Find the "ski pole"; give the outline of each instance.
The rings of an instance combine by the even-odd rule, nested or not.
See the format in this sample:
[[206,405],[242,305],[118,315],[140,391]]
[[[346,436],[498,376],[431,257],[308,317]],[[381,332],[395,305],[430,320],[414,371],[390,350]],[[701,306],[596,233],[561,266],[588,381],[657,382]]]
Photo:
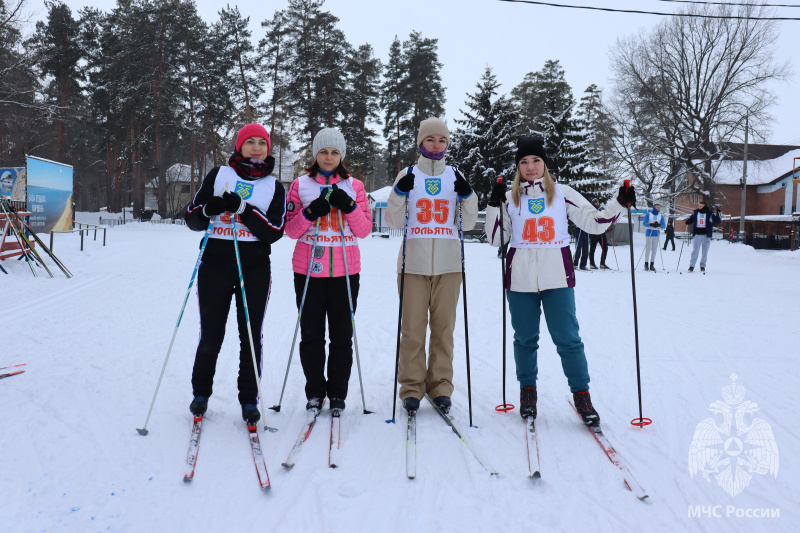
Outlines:
[[[284,393],[287,383],[291,363],[298,332],[300,327],[303,308],[314,261],[316,257],[318,233],[320,225],[321,217],[317,217],[315,225],[315,230],[312,243],[312,248],[306,277],[302,294],[295,328],[286,370],[282,389],[278,404],[269,408],[277,412],[280,412]],[[330,196],[328,192],[326,199]]]
[[[501,202],[499,207],[500,227],[501,276],[502,286],[502,391],[503,403],[495,408],[498,411],[506,412],[514,409],[514,405],[506,402],[506,340],[507,336],[506,319],[506,255],[504,233],[504,202]],[[497,182],[502,184],[502,177],[498,177]]]
[[679,267],[681,259],[683,247],[686,242],[687,239],[680,239],[682,240],[681,249],[680,249],[678,262],[676,266],[676,271],[679,271]]
[[202,242],[196,263],[194,267],[186,293],[169,346],[167,352],[150,406],[144,426],[141,428],[136,428],[139,434],[145,436],[148,434],[147,427],[165,371],[183,314],[191,292],[202,258],[207,242],[212,231],[214,222],[211,219]]
[[408,196],[407,192],[405,200],[405,220],[403,230],[402,257],[399,296],[399,307],[397,333],[396,348],[395,374],[394,381],[393,402],[392,419],[385,422],[389,423],[395,423],[396,402],[397,398],[397,385],[399,372],[400,342],[402,319],[404,288],[407,233],[409,215]]
[[660,241],[660,234],[659,237],[659,244],[658,244],[660,259],[661,257],[662,266],[662,270],[665,270],[663,259],[663,252],[661,248]]
[[354,308],[350,283],[344,231],[343,230],[344,226],[341,211],[337,211],[342,241],[342,250],[345,272],[351,320],[353,331],[353,338],[355,349],[356,360],[360,386],[362,400],[363,414],[370,414],[373,412],[366,409],[363,383],[360,362],[354,314]]
[[73,275],[67,268],[55,255],[52,251],[32,229],[20,219],[25,230],[31,234],[34,238],[35,242],[39,244],[44,251],[45,251],[68,278],[74,277]]
[[[278,428],[272,428],[267,425],[266,420],[266,413],[264,407],[264,401],[260,383],[260,375],[259,366],[256,358],[253,338],[248,309],[247,301],[240,254],[238,243],[236,222],[235,221],[235,213],[230,213],[232,232],[238,272],[241,291],[250,347],[256,382],[261,408],[261,412],[264,413],[264,429],[272,432],[276,432]],[[263,359],[263,349],[262,351],[262,361]]]
[[461,250],[462,290],[464,305],[465,344],[466,362],[468,393],[469,423],[473,428],[472,413],[471,390],[470,367],[469,344],[467,305],[466,279],[465,272],[465,256],[463,230],[463,199],[459,203],[459,230]]
[[[632,266],[631,274],[633,305],[634,322],[635,342],[638,392],[639,408],[639,418],[631,420],[631,424],[642,427],[651,423],[651,420],[642,417],[642,399],[641,390],[640,367],[638,329],[638,321],[635,282],[635,274],[633,244],[633,228],[631,212],[631,204],[627,203],[627,211],[629,228],[630,250],[631,268]],[[630,187],[630,179],[624,180],[625,186],[626,193]]]
[[7,223],[9,226],[9,231],[13,233],[18,244],[20,248],[22,254],[25,258],[34,276],[35,277],[39,277],[33,265],[32,261],[28,255],[26,251],[22,241],[12,221],[10,213],[6,210],[5,206],[5,202],[0,202],[0,207],[5,215],[7,219]]
[[[638,267],[644,254],[646,250],[646,246],[644,247],[642,251],[639,258],[636,263],[635,268],[639,268]],[[632,228],[631,230],[631,251],[633,246],[632,233]]]

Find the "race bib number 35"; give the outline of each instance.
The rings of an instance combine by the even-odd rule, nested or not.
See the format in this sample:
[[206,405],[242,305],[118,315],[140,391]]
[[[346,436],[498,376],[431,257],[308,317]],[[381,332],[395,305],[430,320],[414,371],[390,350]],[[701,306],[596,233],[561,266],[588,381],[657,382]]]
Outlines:
[[539,243],[543,244],[550,243],[555,239],[555,222],[553,218],[548,216],[536,217],[526,219],[523,231],[523,239],[530,243]]
[[446,224],[449,218],[449,209],[448,200],[444,199],[438,199],[422,198],[417,201],[416,206],[418,210],[417,217],[417,221],[421,224],[428,224],[433,221],[439,224]]

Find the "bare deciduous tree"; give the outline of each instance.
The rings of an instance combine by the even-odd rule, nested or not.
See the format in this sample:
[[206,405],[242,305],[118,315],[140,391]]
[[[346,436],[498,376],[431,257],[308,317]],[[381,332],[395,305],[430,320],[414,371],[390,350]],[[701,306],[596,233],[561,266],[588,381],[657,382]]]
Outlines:
[[[774,21],[757,20],[769,13],[768,8],[755,4],[738,6],[690,7],[687,12],[732,18],[673,17],[650,31],[618,41],[611,53],[616,92],[612,107],[618,134],[616,148],[618,171],[638,181],[647,196],[663,196],[663,187],[669,188],[672,196],[691,190],[708,196],[713,204],[716,187],[714,183],[715,165],[726,156],[725,143],[739,140],[743,135],[745,119],[749,114],[750,137],[765,139],[771,119],[767,111],[776,100],[769,87],[771,82],[787,79],[790,73],[788,64],[777,65],[772,58],[779,29]],[[691,184],[685,181],[687,172],[695,177]]]

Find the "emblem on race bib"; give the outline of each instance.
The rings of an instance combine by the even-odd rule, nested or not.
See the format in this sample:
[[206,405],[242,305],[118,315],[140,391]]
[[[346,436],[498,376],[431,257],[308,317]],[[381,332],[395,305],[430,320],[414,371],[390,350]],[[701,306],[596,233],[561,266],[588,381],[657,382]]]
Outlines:
[[234,192],[242,198],[247,199],[251,197],[253,190],[253,185],[249,183],[237,182],[237,184]]
[[437,195],[441,190],[441,178],[426,178],[425,181],[425,190],[431,195]]
[[534,214],[540,214],[544,209],[544,198],[539,198],[535,199],[528,199],[528,205],[529,211]]

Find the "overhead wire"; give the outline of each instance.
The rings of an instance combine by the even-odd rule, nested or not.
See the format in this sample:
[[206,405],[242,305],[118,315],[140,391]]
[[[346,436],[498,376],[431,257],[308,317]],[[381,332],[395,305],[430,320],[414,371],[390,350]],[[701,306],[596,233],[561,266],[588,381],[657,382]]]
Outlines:
[[499,0],[499,1],[515,3],[524,3],[554,7],[591,10],[598,11],[639,14],[644,14],[660,16],[718,19],[751,20],[780,21],[800,21],[800,17],[756,17],[733,15],[715,15],[692,13],[670,13],[650,11],[621,9],[593,6],[583,6],[546,2],[531,0]]
[[677,3],[683,3],[707,5],[739,6],[748,7],[777,7],[796,8],[800,8],[800,5],[788,4],[763,4],[727,2],[716,2],[696,0],[655,0],[657,1]]

